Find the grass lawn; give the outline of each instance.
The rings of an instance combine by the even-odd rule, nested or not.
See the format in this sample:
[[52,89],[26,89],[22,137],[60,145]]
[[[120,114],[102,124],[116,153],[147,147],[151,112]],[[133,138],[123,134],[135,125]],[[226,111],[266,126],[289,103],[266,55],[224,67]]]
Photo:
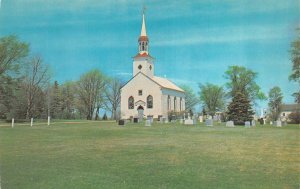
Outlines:
[[49,127],[45,125],[38,125],[31,128],[25,125],[12,127],[0,127],[0,172],[2,189],[58,189],[119,188],[138,189],[151,188],[155,189],[162,188],[180,189],[185,188],[198,188],[213,189],[217,188],[240,189],[286,189],[299,188],[300,180],[300,129],[298,125],[290,125],[280,128],[269,126],[257,126],[253,128],[236,127],[232,128],[227,128],[222,125],[217,125],[213,127],[205,127],[204,125],[188,126],[177,124],[155,124],[151,127],[146,127],[142,125],[128,124],[123,128],[112,122],[66,123],[58,122]]

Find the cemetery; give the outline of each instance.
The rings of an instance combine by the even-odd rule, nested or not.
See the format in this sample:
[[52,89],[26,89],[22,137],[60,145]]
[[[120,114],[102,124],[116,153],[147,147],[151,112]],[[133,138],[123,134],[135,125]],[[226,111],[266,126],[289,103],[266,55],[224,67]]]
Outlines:
[[186,125],[178,120],[174,122],[145,119],[137,123],[129,121],[92,121],[88,122],[83,120],[74,121],[52,120],[48,127],[46,119],[43,123],[23,124],[15,122],[13,128],[8,123],[0,123],[1,183],[3,188],[58,188],[118,188],[198,188],[204,186],[203,188],[254,188],[297,188],[299,179],[298,159],[299,133],[299,126],[290,124],[278,128],[269,124],[252,127],[248,129],[243,126],[236,126],[231,129],[232,123],[219,123],[209,119],[213,126],[206,126],[206,122],[197,121],[196,125]]

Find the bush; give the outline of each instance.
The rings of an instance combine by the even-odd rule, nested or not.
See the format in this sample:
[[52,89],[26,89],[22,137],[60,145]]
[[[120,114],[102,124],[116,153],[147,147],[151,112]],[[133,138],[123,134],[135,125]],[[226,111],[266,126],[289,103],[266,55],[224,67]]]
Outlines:
[[290,122],[288,123],[296,124],[300,124],[300,112],[291,112],[293,113],[289,114],[288,119],[289,117]]

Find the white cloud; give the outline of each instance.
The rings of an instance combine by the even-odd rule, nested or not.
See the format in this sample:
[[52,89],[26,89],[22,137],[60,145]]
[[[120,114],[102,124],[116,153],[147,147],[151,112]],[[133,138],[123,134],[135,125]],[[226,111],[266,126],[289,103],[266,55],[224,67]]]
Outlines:
[[174,33],[166,38],[164,33],[156,35],[157,40],[153,42],[153,46],[169,46],[186,45],[190,45],[204,43],[224,43],[231,42],[254,41],[270,40],[275,39],[284,38],[288,37],[288,32],[285,31],[289,29],[289,27],[286,23],[286,25],[248,25],[234,26],[214,28],[204,29],[206,28],[190,28],[186,30],[183,30],[179,32],[174,31]]

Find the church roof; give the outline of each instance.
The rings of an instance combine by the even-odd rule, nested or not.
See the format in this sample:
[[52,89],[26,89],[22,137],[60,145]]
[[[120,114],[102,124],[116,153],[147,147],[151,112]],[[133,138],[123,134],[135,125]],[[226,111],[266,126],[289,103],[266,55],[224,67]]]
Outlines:
[[295,111],[295,112],[300,110],[300,104],[283,104],[280,106],[280,110],[283,112],[291,112]]
[[183,90],[177,86],[169,80],[165,78],[154,76],[154,77],[150,79],[154,80],[157,83],[164,88],[175,90],[182,92],[184,92],[184,90]]
[[135,56],[133,58],[143,57],[147,57],[154,58],[147,53],[145,52],[141,54],[139,53]]
[[174,90],[185,93],[185,91],[180,88],[170,81],[168,79],[155,76],[154,75],[151,79],[151,77],[149,77],[143,73],[141,72],[139,72],[126,83],[120,88],[123,88],[124,87],[138,75],[141,74],[155,83],[161,87],[164,88],[172,90]]

